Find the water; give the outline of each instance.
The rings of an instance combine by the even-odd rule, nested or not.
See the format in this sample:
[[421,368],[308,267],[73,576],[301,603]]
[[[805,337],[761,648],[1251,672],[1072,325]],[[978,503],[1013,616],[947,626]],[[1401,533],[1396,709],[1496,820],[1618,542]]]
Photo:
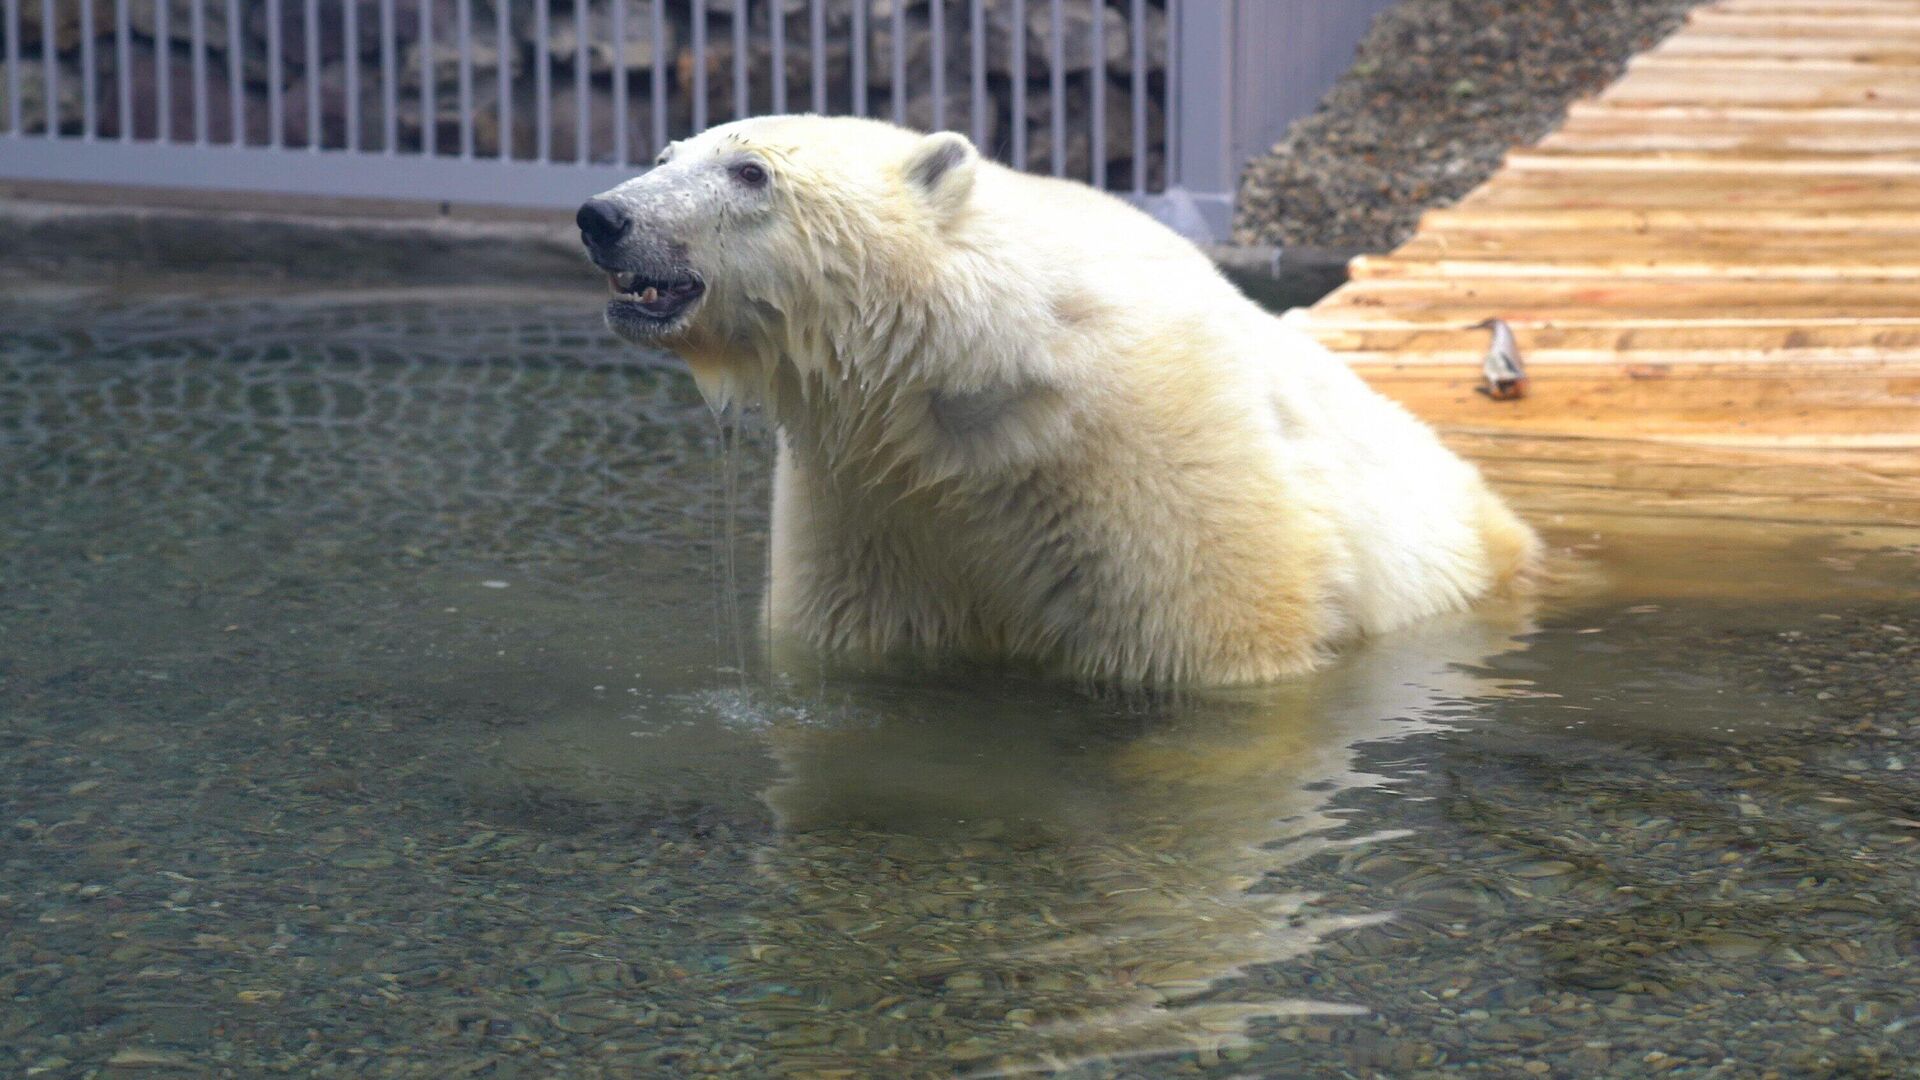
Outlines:
[[588,298],[453,293],[88,297],[49,289],[0,309],[0,803],[0,1073],[81,1077],[108,1065],[229,1076],[1077,1075],[1909,1076],[1920,1036],[1920,633],[1914,549],[1820,533],[1762,550],[1707,536],[1556,531],[1611,583],[1551,610],[1481,612],[1370,644],[1321,676],[1266,690],[1167,697],[1105,696],[989,672],[766,672],[753,619],[765,537],[766,435],[725,435],[676,367],[605,339]]

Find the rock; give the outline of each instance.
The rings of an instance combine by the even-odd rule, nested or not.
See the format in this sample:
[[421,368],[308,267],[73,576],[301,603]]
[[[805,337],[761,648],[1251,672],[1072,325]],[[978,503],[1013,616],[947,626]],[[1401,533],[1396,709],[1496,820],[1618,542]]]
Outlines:
[[[623,55],[629,73],[650,71],[655,54],[650,0],[618,0],[625,4],[624,50],[616,50],[613,41],[612,6],[596,4],[589,9],[587,30],[589,70],[596,75],[611,74],[619,56]],[[577,59],[579,30],[571,7],[555,10],[551,18],[547,41],[549,55],[556,64],[569,69]],[[675,54],[676,31],[672,20],[664,20],[664,42],[661,54],[671,59]],[[516,13],[523,38],[531,40],[531,18]]]
[[[224,56],[228,48],[228,33],[227,6],[223,3],[204,3],[199,5],[203,11],[203,25],[206,47],[210,53],[217,52]],[[168,0],[168,40],[187,46],[192,40],[192,15],[195,5],[194,0]],[[136,33],[148,39],[158,37],[157,12],[159,4],[150,1],[129,3],[128,25]],[[96,11],[96,28],[107,36],[113,31],[113,15],[110,5],[101,5]]]
[[[945,96],[944,129],[966,133],[970,138],[975,137],[970,95],[963,89],[956,90],[950,88]],[[923,92],[909,101],[905,116],[906,126],[925,131],[935,130],[934,98],[931,92]],[[990,150],[997,145],[1000,128],[1000,119],[996,109],[989,107],[984,115],[980,141]]]
[[[458,25],[452,13],[453,5],[449,0],[436,0],[433,25],[432,67],[436,90],[457,90],[461,61]],[[474,18],[468,52],[474,82],[497,80],[503,57],[495,20],[489,15],[486,19]],[[417,26],[411,43],[405,46],[400,78],[403,87],[417,89],[421,84],[425,50],[417,41]],[[509,48],[503,56],[511,77],[516,77],[523,71],[523,63],[520,48]],[[363,64],[363,79],[369,78]]]
[[[1134,146],[1132,102],[1123,85],[1109,80],[1104,102],[1105,126],[1105,150],[1109,183],[1130,187]],[[1092,144],[1090,96],[1083,82],[1080,86],[1068,85],[1066,97],[1065,175],[1087,181],[1091,176]],[[1041,172],[1050,171],[1053,151],[1052,98],[1048,88],[1029,88],[1027,104],[1029,168]],[[1147,133],[1150,156],[1150,176],[1162,167],[1159,148],[1164,145],[1165,115],[1158,102],[1150,96],[1147,103]]]
[[[1084,0],[1062,4],[1063,48],[1065,68],[1070,74],[1091,71],[1094,20],[1091,5]],[[1053,32],[1051,5],[1028,1],[1027,6],[1024,47],[1027,79],[1043,79],[1047,76]],[[996,74],[1012,77],[1012,37],[1017,0],[988,0],[987,51],[990,69]],[[1100,24],[1105,65],[1110,74],[1125,75],[1132,69],[1132,45],[1127,16],[1116,8],[1102,6]],[[1148,48],[1145,62],[1149,70],[1163,70],[1167,64],[1165,12],[1149,5],[1146,18]],[[950,31],[956,22],[962,30],[967,25],[965,15],[949,21]],[[950,33],[949,49],[954,48]]]
[[[25,54],[38,54],[47,35],[47,25],[43,5],[35,0],[21,0],[18,13],[21,41]],[[55,3],[52,26],[54,46],[58,52],[78,47],[80,39],[79,5],[70,3]],[[95,10],[95,29],[100,29],[104,21],[100,9]]]
[[[280,10],[281,56],[288,65],[304,65],[307,45],[305,7],[299,0],[283,0]],[[362,58],[377,62],[381,51],[380,0],[353,0],[355,18],[355,48]],[[345,24],[339,0],[321,5],[317,29],[321,63],[344,59],[346,53]],[[392,0],[395,48],[402,57],[418,46],[422,0]],[[458,0],[432,0],[428,13],[436,49],[457,50]],[[251,4],[244,25],[247,30],[250,78],[256,67],[263,72],[269,23],[265,5]],[[495,9],[490,0],[470,0],[470,19],[477,43],[483,34],[490,41],[497,39]],[[192,0],[172,0],[179,7],[187,7]]]
[[[580,144],[574,85],[570,79],[554,85],[550,111],[552,158],[559,161],[577,161]],[[589,112],[587,134],[588,160],[599,163],[612,162],[614,146],[614,95],[609,87],[594,85],[588,88]],[[628,153],[636,171],[650,159],[652,107],[645,80],[629,81],[627,117]],[[533,97],[524,94],[516,100],[514,146],[531,155],[535,136],[531,119],[536,115]]]
[[[136,50],[129,56],[132,86],[130,122],[135,139],[156,139],[158,132],[159,98],[153,88],[157,87],[159,68],[151,51]],[[186,55],[177,52],[167,58],[166,68],[172,89],[168,102],[169,137],[175,141],[191,142],[195,139],[192,64]],[[207,139],[219,145],[233,141],[232,89],[225,64],[208,64],[206,82]],[[97,98],[101,136],[117,137],[123,130],[119,106],[117,57],[110,49],[102,57]],[[247,142],[264,145],[268,136],[268,115],[264,93],[246,96],[243,121]]]
[[119,1049],[107,1059],[107,1067],[119,1069],[189,1069],[195,1066],[194,1060],[183,1054],[147,1048],[136,1047]]
[[[730,37],[709,36],[706,67],[708,124],[721,123],[734,118],[734,46]],[[810,110],[813,94],[811,57],[805,43],[788,42],[785,63],[788,111]],[[671,90],[675,133],[690,131],[693,78],[696,66],[692,48],[682,47],[676,56]],[[751,112],[762,113],[772,111],[772,53],[770,43],[756,39],[748,52]],[[851,105],[850,46],[843,42],[830,44],[826,66],[829,112],[845,112]],[[876,115],[887,115],[885,99],[870,96],[870,110]]]
[[[47,102],[44,65],[40,61],[23,59],[21,63],[21,101],[23,127],[27,133],[44,133],[47,129]],[[55,89],[58,132],[66,134],[79,134],[84,119],[81,87],[76,76],[68,71],[59,71]],[[0,78],[0,115],[11,115],[11,101],[9,97],[7,80]]]

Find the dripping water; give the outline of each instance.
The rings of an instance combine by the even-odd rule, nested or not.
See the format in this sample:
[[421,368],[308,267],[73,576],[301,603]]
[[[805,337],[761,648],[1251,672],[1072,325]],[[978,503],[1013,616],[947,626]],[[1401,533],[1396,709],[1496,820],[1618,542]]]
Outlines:
[[716,641],[724,665],[727,643],[731,646],[733,666],[743,685],[747,676],[746,641],[739,598],[738,551],[738,516],[739,508],[741,443],[745,420],[742,410],[731,404],[713,409],[720,445],[721,528],[715,547],[719,593],[716,599],[716,636],[725,635],[725,642]]

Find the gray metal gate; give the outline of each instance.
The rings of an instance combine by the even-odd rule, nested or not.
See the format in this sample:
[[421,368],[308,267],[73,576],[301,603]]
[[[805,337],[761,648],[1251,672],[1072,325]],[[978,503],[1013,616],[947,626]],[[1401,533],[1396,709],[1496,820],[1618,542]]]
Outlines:
[[964,131],[986,152],[1016,167],[1074,177],[1130,197],[1196,238],[1224,237],[1239,165],[1316,97],[1382,0],[1348,0],[1331,13],[1305,0],[4,0],[4,79],[0,79],[0,177],[564,207],[643,168],[666,142],[736,116],[797,110],[883,117],[920,128]]

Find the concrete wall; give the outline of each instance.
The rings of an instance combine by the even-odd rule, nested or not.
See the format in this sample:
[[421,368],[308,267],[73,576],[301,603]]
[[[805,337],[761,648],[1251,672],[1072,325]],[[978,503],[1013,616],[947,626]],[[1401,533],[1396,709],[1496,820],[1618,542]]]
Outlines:
[[1176,192],[1170,193],[1170,205],[1155,208],[1160,217],[1190,235],[1229,236],[1233,197],[1245,162],[1274,144],[1292,121],[1311,112],[1325,91],[1352,64],[1354,48],[1377,16],[1396,0],[1177,0],[1177,149]]

